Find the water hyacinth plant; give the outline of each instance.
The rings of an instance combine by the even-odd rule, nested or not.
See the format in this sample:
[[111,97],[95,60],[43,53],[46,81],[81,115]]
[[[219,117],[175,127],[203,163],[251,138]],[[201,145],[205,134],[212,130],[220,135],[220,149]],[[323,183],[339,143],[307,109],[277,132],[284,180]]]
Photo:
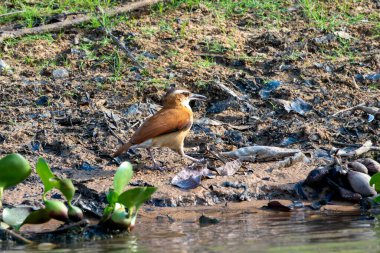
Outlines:
[[114,177],[113,188],[109,190],[107,197],[108,205],[105,209],[100,224],[107,229],[116,230],[126,230],[131,231],[135,225],[137,214],[139,209],[143,203],[151,198],[151,195],[158,189],[155,187],[138,187],[124,191],[133,175],[132,165],[128,162],[123,162],[118,169]]
[[[32,212],[25,220],[22,224],[38,224],[46,222],[51,219],[54,219],[66,222],[70,220],[73,221],[78,221],[83,219],[83,213],[80,208],[72,205],[71,203],[75,193],[75,189],[73,184],[70,179],[62,179],[54,175],[51,170],[47,163],[43,158],[39,158],[36,165],[36,171],[40,178],[44,186],[44,192],[42,198],[45,204],[45,208]],[[64,196],[68,205],[68,209],[63,202],[54,200],[46,200],[46,194],[54,188],[59,190]]]
[[[38,210],[33,210],[32,208],[22,207],[8,208],[4,209],[2,216],[3,216],[3,221],[17,230],[24,224],[41,224],[47,222],[51,219],[54,219],[65,222],[72,221],[78,221],[83,219],[83,212],[77,207],[72,205],[71,201],[75,193],[75,189],[71,180],[67,179],[62,179],[54,175],[46,162],[43,158],[39,158],[36,167],[36,171],[40,178],[44,186],[44,192],[42,197],[45,207]],[[58,189],[64,196],[67,201],[68,207],[62,202],[54,200],[48,200],[45,195],[54,188]]]
[[10,154],[0,159],[0,209],[2,206],[2,198],[4,189],[14,186],[26,179],[30,175],[31,169],[28,161],[24,157],[19,154]]
[[[374,186],[376,191],[376,192],[380,193],[380,172],[379,172],[375,174],[371,177],[369,184],[371,185],[369,186]],[[376,204],[380,204],[380,194],[378,194],[378,195],[373,198],[375,199],[373,199]]]

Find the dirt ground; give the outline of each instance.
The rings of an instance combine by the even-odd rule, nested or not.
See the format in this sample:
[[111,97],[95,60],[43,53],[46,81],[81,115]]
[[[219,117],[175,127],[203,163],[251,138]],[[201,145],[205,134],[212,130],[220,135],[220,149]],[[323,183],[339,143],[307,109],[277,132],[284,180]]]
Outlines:
[[[0,155],[17,152],[25,156],[34,166],[39,156],[44,157],[58,175],[73,179],[81,198],[88,204],[96,206],[105,201],[105,193],[112,184],[113,175],[118,166],[109,156],[121,145],[116,135],[125,141],[144,120],[160,108],[160,100],[167,86],[174,84],[207,96],[209,101],[192,104],[195,115],[195,123],[185,143],[185,152],[195,157],[206,157],[210,169],[223,165],[221,161],[204,150],[207,145],[220,152],[255,145],[277,146],[300,149],[311,159],[311,163],[300,163],[281,169],[271,169],[272,163],[245,163],[235,175],[202,180],[202,185],[192,190],[182,190],[170,184],[171,179],[180,171],[191,163],[170,150],[153,150],[157,160],[166,167],[166,171],[153,171],[147,168],[153,164],[144,149],[125,154],[119,159],[132,161],[136,173],[131,185],[153,185],[159,188],[150,203],[157,206],[177,206],[212,205],[238,201],[243,190],[222,186],[225,181],[247,184],[249,200],[288,199],[299,199],[294,190],[294,184],[304,179],[309,171],[321,163],[320,157],[333,146],[341,147],[350,144],[363,144],[367,139],[380,146],[379,119],[368,121],[368,114],[362,111],[346,112],[333,116],[337,111],[363,103],[369,106],[380,107],[379,79],[369,79],[368,75],[380,73],[380,42],[378,32],[372,22],[358,22],[337,29],[335,33],[313,28],[298,6],[289,6],[286,20],[277,25],[269,26],[253,12],[222,19],[203,5],[190,11],[185,5],[159,15],[142,12],[135,13],[131,22],[119,22],[113,28],[114,34],[123,39],[146,70],[138,70],[99,30],[86,27],[73,28],[57,34],[5,42],[0,47],[1,57],[13,70],[0,75]],[[5,191],[4,204],[27,204],[40,205],[43,187],[34,172],[31,177],[15,188]],[[300,97],[305,104],[302,112],[286,111],[280,101],[292,101]],[[378,12],[375,2],[354,4],[352,11],[366,14]],[[266,98],[263,92],[268,83],[280,84]],[[65,69],[69,74],[60,77],[53,74],[56,69]],[[218,122],[199,121],[204,117]],[[53,193],[52,198],[62,198],[58,193]],[[370,155],[379,160],[380,156],[375,153]],[[223,87],[233,91],[234,95]]]

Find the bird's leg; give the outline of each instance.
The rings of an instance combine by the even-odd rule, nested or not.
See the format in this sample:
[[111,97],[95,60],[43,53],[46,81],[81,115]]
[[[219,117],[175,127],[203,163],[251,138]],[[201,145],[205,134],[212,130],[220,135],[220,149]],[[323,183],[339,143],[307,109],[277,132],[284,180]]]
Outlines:
[[185,154],[182,146],[179,150],[180,155],[193,161],[198,163],[202,163],[206,160],[204,158],[202,159],[197,159]]
[[153,169],[157,169],[158,170],[163,171],[164,169],[158,165],[150,148],[147,148],[147,150],[149,154],[152,159],[153,163]]

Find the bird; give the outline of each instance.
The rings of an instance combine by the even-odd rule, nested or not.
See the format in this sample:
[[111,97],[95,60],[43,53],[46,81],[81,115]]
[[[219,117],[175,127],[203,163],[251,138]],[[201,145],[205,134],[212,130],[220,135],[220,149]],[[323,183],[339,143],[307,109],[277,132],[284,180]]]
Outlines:
[[195,100],[200,100],[204,101],[208,98],[202,95],[193,93],[186,89],[175,88],[173,87],[167,91],[167,92],[163,99],[163,108],[146,120],[134,133],[128,142],[120,147],[113,155],[114,158],[131,149],[140,148],[146,148],[153,162],[153,167],[156,169],[162,170],[162,168],[158,166],[151,150],[152,147],[167,147],[178,153],[183,157],[191,160],[195,162],[203,162],[184,153],[184,140],[189,133],[193,123],[193,113],[190,105],[190,101]]

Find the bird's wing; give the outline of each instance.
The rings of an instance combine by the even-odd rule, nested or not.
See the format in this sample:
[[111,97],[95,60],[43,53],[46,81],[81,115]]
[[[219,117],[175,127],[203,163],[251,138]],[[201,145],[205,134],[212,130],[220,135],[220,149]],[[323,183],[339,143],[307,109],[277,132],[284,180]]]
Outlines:
[[187,110],[169,109],[162,109],[154,115],[146,120],[143,124],[139,127],[131,138],[130,142],[133,144],[139,144],[149,139],[162,135],[190,128],[192,123],[190,114]]

